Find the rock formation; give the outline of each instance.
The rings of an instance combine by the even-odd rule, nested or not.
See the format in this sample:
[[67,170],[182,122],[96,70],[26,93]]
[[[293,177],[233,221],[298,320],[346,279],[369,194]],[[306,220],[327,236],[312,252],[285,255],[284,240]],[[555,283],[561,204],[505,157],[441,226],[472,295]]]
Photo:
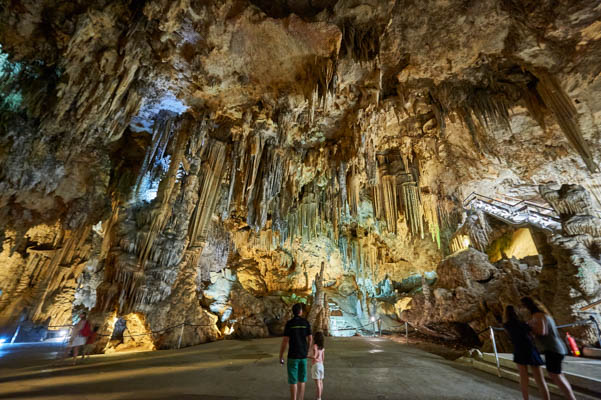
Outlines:
[[[292,302],[306,302],[317,324],[333,333],[361,333],[373,318],[383,320],[385,330],[398,330],[402,310],[413,295],[411,318],[425,326],[431,323],[418,307],[431,307],[442,315],[453,290],[487,296],[486,284],[506,298],[533,290],[531,268],[509,260],[493,265],[480,259],[471,272],[479,277],[452,278],[473,264],[474,251],[448,259],[438,266],[439,282],[429,289],[437,265],[454,251],[465,198],[471,193],[554,202],[536,189],[551,181],[581,185],[594,194],[590,207],[600,208],[600,87],[601,11],[594,2],[489,0],[474,2],[458,0],[428,2],[355,0],[301,1],[278,0],[172,1],[103,0],[98,2],[14,0],[0,5],[0,332],[11,337],[22,326],[48,333],[72,322],[73,313],[85,308],[103,336],[98,351],[131,348],[174,348],[232,336],[255,337],[280,334]],[[564,241],[586,235],[587,260],[575,260],[568,251],[557,255],[559,264],[577,268],[599,256],[593,214],[577,212],[564,222]],[[460,302],[456,322],[476,329],[491,313]],[[598,274],[572,281],[584,301],[598,296]],[[479,215],[480,234],[471,233],[473,245],[483,250],[496,235]],[[551,246],[555,255],[563,245],[536,234],[537,247]],[[515,270],[518,288],[509,281]]]
[[478,334],[482,333],[480,339],[487,340],[487,326],[501,326],[504,307],[509,304],[518,305],[521,297],[532,294],[538,288],[539,282],[540,267],[521,263],[515,259],[505,259],[491,265],[487,255],[472,248],[468,248],[444,259],[437,268],[438,281],[432,286],[426,285],[422,293],[414,295],[409,308],[402,313],[402,317],[408,321],[415,327],[424,332],[441,337],[475,344],[479,341]]
[[[559,323],[568,323],[577,320],[588,319],[589,315],[579,312],[581,308],[598,299],[601,295],[601,220],[597,211],[592,206],[591,194],[579,185],[563,185],[558,188],[553,185],[541,186],[541,194],[548,201],[561,217],[562,231],[555,234],[549,239],[553,257],[556,259],[556,265],[545,267],[542,274],[541,298],[553,314]],[[598,341],[596,329],[589,325],[588,327],[572,328],[583,339],[590,342]]]

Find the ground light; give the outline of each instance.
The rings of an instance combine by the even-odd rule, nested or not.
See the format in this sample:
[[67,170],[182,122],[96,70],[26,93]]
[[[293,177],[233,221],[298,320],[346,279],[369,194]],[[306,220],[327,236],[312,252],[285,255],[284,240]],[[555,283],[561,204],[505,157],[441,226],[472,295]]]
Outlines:
[[0,345],[5,343],[6,342],[6,338],[0,338]]

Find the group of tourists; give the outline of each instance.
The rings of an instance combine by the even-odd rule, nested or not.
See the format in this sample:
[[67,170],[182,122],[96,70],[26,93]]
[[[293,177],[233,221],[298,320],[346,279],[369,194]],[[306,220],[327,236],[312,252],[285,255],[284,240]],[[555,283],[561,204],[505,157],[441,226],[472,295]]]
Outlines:
[[311,359],[312,363],[311,368],[311,376],[314,380],[316,385],[316,399],[321,400],[323,390],[324,368],[323,364],[325,351],[324,344],[324,333],[319,331],[312,335],[310,323],[303,316],[303,308],[302,304],[298,303],[292,307],[293,314],[293,318],[286,323],[283,340],[282,341],[279,355],[280,365],[284,366],[284,360],[283,356],[287,346],[288,347],[287,370],[288,382],[290,386],[290,394],[292,400],[303,400],[308,372],[307,359]]
[[[520,304],[528,311],[530,318],[527,323],[519,317],[519,312],[514,306],[509,305],[505,308],[504,327],[509,335],[514,347],[514,362],[518,365],[520,374],[520,383],[522,394],[525,400],[529,398],[528,389],[529,383],[528,366],[532,370],[532,374],[536,382],[543,399],[550,400],[550,394],[546,384],[541,366],[545,365],[548,373],[551,378],[569,400],[576,400],[573,391],[568,381],[562,371],[562,362],[567,352],[566,346],[560,337],[554,320],[542,303],[529,297],[523,297]],[[541,353],[546,357],[542,360]]]
[[[529,366],[544,400],[549,400],[550,396],[541,366],[545,365],[550,377],[568,399],[575,400],[574,392],[562,371],[562,362],[567,352],[566,346],[560,337],[554,320],[542,303],[530,297],[523,297],[520,304],[530,314],[527,322],[519,316],[520,312],[512,304],[505,307],[504,326],[514,347],[514,362],[518,365],[520,374],[520,383],[523,399],[528,400],[529,377],[528,370]],[[287,372],[291,400],[303,400],[308,373],[307,359],[312,360],[311,374],[316,386],[316,399],[321,400],[323,390],[324,368],[324,332],[317,332],[312,336],[310,323],[303,317],[303,304],[295,304],[292,309],[294,317],[286,323],[283,339],[280,348],[279,359],[282,366],[284,365],[284,352],[288,347]],[[545,356],[544,362],[541,353]]]
[[[575,400],[574,392],[562,371],[562,362],[567,352],[566,346],[560,337],[554,320],[541,302],[528,297],[521,298],[521,304],[529,314],[529,319],[526,323],[519,315],[520,311],[510,304],[505,308],[504,326],[514,347],[514,362],[519,366],[521,390],[525,400],[529,398],[528,388],[529,384],[528,366],[532,370],[532,374],[544,400],[550,400],[549,391],[545,381],[541,366],[546,365],[547,373],[568,399]],[[297,303],[292,308],[293,318],[286,323],[279,354],[280,365],[284,365],[284,353],[288,347],[287,360],[287,374],[291,400],[303,400],[308,373],[307,359],[311,360],[311,376],[315,383],[317,400],[321,400],[323,389],[325,348],[323,331],[312,335],[310,323],[303,316],[303,304]],[[92,329],[83,312],[74,328],[69,347],[72,351],[74,364],[79,353],[84,357],[86,349],[95,342],[96,329]],[[544,362],[541,353],[545,356]]]

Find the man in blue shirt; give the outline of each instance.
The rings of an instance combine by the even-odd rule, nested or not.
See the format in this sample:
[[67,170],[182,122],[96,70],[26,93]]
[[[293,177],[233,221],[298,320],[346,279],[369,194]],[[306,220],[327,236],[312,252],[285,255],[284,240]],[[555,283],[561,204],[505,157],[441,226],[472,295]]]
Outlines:
[[306,319],[302,318],[303,312],[303,308],[302,304],[298,303],[292,307],[294,317],[286,323],[284,334],[279,355],[281,365],[284,364],[283,354],[288,345],[288,355],[287,366],[288,382],[290,386],[291,400],[304,400],[305,383],[307,379],[307,355],[312,342],[311,328],[309,323]]

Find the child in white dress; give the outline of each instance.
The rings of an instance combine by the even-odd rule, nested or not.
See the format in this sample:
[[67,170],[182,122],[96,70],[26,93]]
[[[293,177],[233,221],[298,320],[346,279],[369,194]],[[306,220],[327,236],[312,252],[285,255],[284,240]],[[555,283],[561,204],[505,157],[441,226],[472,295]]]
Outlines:
[[323,364],[324,360],[324,355],[325,351],[324,346],[324,337],[323,332],[316,332],[314,336],[314,342],[312,346],[311,353],[308,358],[312,359],[312,364],[311,371],[312,379],[314,379],[316,384],[316,399],[321,400],[323,390],[324,368]]

